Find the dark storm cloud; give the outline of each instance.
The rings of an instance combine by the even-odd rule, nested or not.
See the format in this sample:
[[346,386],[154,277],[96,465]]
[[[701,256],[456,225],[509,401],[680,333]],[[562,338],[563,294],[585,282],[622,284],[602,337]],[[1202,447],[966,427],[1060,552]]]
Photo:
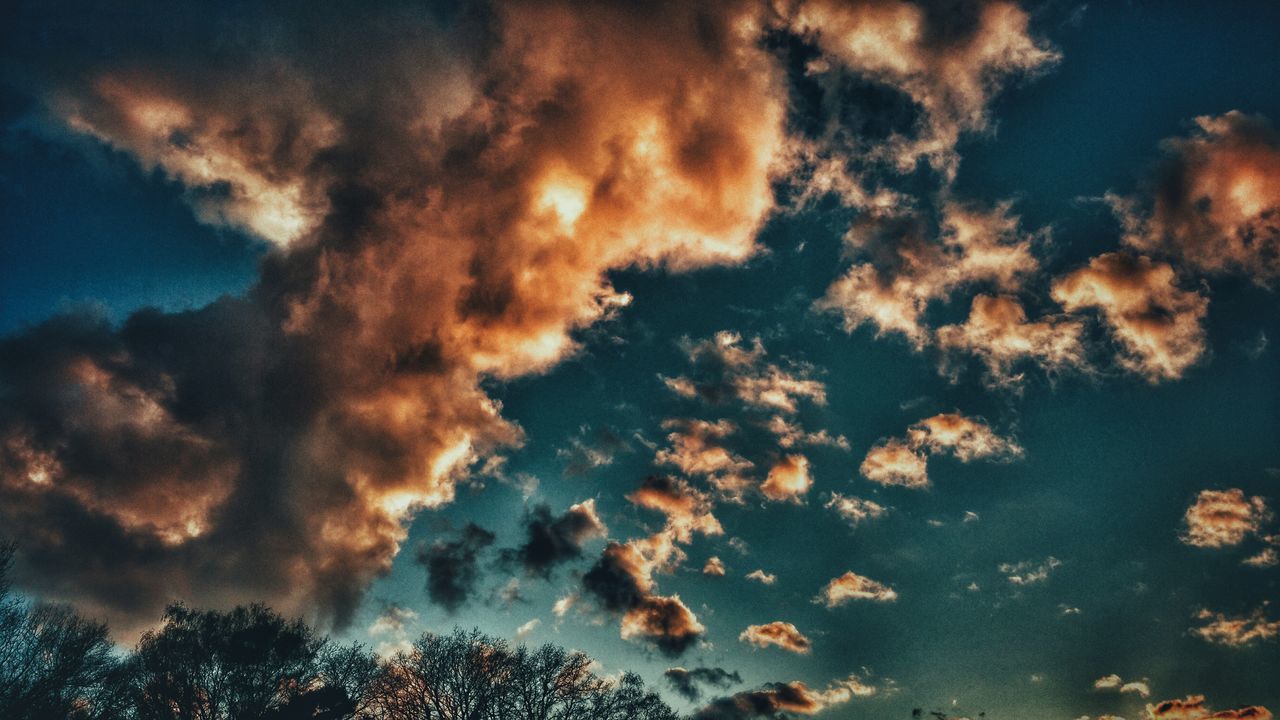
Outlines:
[[700,698],[702,694],[701,685],[716,688],[727,688],[742,682],[740,674],[736,671],[730,671],[717,667],[701,667],[690,669],[678,667],[667,668],[663,676],[675,691],[689,700],[694,701]]
[[521,438],[481,383],[540,372],[577,350],[576,333],[631,301],[609,285],[608,271],[625,267],[684,269],[741,263],[758,251],[755,234],[773,207],[774,165],[783,152],[783,97],[771,59],[757,44],[763,6],[742,1],[699,10],[679,3],[571,5],[553,2],[474,4],[459,12],[435,13],[415,3],[370,5],[357,18],[322,8],[153,4],[121,10],[75,3],[27,4],[7,14],[3,79],[29,100],[24,127],[91,152],[116,151],[180,187],[198,219],[254,236],[270,246],[256,284],[244,296],[185,313],[138,312],[117,328],[92,317],[61,317],[4,340],[0,370],[0,522],[21,542],[25,583],[40,594],[78,602],[127,631],[154,617],[168,600],[196,597],[209,607],[265,599],[281,610],[346,623],[369,582],[389,570],[413,511],[452,502],[456,483],[478,459]]
[[527,540],[519,547],[503,551],[504,560],[516,563],[532,575],[547,577],[557,565],[580,557],[583,543],[591,537],[602,536],[607,530],[595,512],[594,501],[590,500],[574,505],[560,515],[555,517],[547,505],[536,505],[527,514],[524,521]]
[[429,545],[423,545],[418,548],[416,561],[426,568],[427,576],[426,587],[429,599],[453,613],[465,602],[476,587],[478,576],[478,557],[481,551],[495,542],[494,534],[474,524],[470,523],[460,531],[458,539],[449,541],[438,540]]

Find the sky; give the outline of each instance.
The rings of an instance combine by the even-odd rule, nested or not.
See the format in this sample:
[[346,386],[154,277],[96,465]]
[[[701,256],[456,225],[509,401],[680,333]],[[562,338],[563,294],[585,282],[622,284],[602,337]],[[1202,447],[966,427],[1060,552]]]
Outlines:
[[1271,3],[865,2],[578,3],[549,1],[469,4],[376,3],[351,12],[305,6],[31,3],[7,11],[0,74],[0,533],[18,544],[17,584],[30,596],[71,603],[131,644],[173,600],[214,608],[261,601],[390,654],[421,632],[473,626],[520,643],[552,642],[588,652],[606,674],[635,669],[680,709],[710,720],[787,713],[836,719],[911,717],[913,709],[969,718],[1260,718],[1279,706],[1280,472],[1280,84],[1280,8]]

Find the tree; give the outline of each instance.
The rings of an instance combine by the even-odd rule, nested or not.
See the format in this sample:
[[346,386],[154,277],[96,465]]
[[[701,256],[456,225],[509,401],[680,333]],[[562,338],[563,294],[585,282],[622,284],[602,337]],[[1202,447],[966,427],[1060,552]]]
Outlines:
[[8,575],[15,551],[12,545],[0,545],[0,717],[12,720],[64,717],[89,718],[108,717],[104,712],[113,698],[101,693],[118,671],[105,625],[80,618],[67,606],[31,602],[10,595]]
[[415,642],[412,651],[397,653],[386,665],[378,680],[377,703],[388,720],[496,720],[500,718],[513,668],[513,657],[505,641],[494,639],[475,630],[465,631],[456,628],[448,635],[424,634]]
[[508,710],[504,715],[515,720],[572,720],[587,716],[591,699],[608,689],[608,685],[590,672],[591,659],[581,652],[571,652],[553,645],[545,644],[532,652],[522,646],[515,651],[513,658],[512,676],[506,699]]
[[196,611],[179,604],[167,608],[162,629],[144,634],[132,659],[132,681],[136,716],[140,720],[239,720],[265,717],[268,712],[283,708],[317,683],[315,661],[324,643],[301,621],[288,621],[261,605],[236,608],[228,612]]

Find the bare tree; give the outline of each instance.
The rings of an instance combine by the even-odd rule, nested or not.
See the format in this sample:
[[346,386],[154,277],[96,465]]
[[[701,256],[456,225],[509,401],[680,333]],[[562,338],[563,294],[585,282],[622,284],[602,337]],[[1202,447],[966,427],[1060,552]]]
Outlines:
[[263,717],[269,712],[284,706],[316,682],[314,661],[323,643],[301,621],[287,621],[260,604],[225,612],[191,610],[179,604],[168,607],[161,630],[146,633],[140,641],[132,662],[136,717],[140,720],[234,720]]
[[66,606],[29,602],[10,594],[8,575],[15,554],[12,544],[0,547],[0,717],[12,720],[64,717],[101,718],[110,698],[100,692],[117,668],[105,625],[82,619]]
[[514,651],[512,676],[506,699],[508,709],[504,716],[517,720],[574,720],[587,717],[592,698],[608,689],[608,685],[590,672],[591,659],[581,652],[570,652],[554,645],[546,644],[532,651],[523,646]]
[[478,630],[464,631],[456,628],[450,635],[425,634],[416,641],[411,651],[399,653],[387,662],[378,680],[376,694],[382,716],[392,720],[499,720],[505,693],[512,677],[513,657],[505,642],[482,634]]

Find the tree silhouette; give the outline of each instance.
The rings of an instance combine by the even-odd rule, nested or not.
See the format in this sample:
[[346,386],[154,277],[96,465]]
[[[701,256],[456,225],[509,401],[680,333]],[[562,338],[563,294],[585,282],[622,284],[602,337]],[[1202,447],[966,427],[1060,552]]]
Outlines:
[[237,608],[225,613],[192,610],[180,604],[170,606],[165,613],[161,629],[144,634],[132,659],[132,678],[138,720],[234,720],[265,717],[268,712],[285,706],[296,696],[306,691],[317,679],[316,659],[323,643],[301,621],[287,621],[260,604]]
[[102,691],[116,684],[117,665],[105,625],[82,619],[68,607],[42,603],[31,603],[10,594],[8,576],[13,560],[13,545],[0,545],[0,717],[16,720],[71,717],[88,719],[109,716],[102,713],[112,705]]
[[410,650],[382,659],[360,644],[341,645],[325,639],[301,621],[288,620],[259,604],[225,611],[196,610],[180,604],[167,607],[160,628],[144,634],[131,654],[118,650],[110,642],[105,625],[85,620],[65,606],[29,602],[9,593],[9,571],[15,554],[12,545],[0,545],[0,717],[4,720],[488,720],[676,720],[677,714],[633,672],[613,681],[592,674],[590,657],[549,644],[536,648],[516,647],[472,629],[420,636]]

